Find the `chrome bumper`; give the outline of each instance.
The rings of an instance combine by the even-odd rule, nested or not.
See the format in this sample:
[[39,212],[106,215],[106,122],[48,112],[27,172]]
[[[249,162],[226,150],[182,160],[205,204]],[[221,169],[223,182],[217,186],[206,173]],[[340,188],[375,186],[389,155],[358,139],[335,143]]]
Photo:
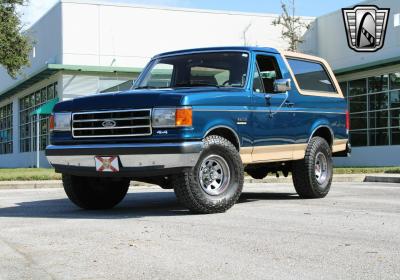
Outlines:
[[[141,175],[145,176],[142,172],[159,171],[155,173],[168,172],[168,169],[176,169],[189,168],[195,166],[203,146],[200,140],[195,142],[170,143],[132,144],[107,144],[101,145],[97,144],[75,145],[51,145],[46,148],[46,154],[47,158],[56,171],[62,173],[71,174],[86,173],[86,175],[97,175],[94,156],[118,156],[120,164],[120,173],[125,175],[132,174],[136,176]],[[149,172],[147,176],[152,176]]]

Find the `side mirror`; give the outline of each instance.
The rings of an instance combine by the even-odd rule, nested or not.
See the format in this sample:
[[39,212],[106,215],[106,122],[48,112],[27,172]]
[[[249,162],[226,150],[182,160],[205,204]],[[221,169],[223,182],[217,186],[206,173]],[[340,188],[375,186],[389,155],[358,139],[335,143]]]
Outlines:
[[291,80],[289,79],[278,79],[274,81],[274,92],[278,92],[277,93],[281,92],[285,92],[291,90]]

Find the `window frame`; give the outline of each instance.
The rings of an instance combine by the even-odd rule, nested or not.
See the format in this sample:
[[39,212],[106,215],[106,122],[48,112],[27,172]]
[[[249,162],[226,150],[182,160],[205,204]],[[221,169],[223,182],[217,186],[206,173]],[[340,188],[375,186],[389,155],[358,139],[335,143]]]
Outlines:
[[[332,70],[329,65],[324,59],[317,57],[298,53],[290,52],[281,52],[282,56],[294,83],[297,90],[301,95],[310,96],[328,97],[335,98],[339,98],[344,99],[344,96],[342,92],[338,82]],[[335,90],[335,92],[314,91],[310,90],[302,90],[298,83],[295,75],[287,59],[300,60],[313,63],[320,64],[325,71],[328,77],[331,81],[331,83]]]
[[271,58],[273,62],[276,70],[276,76],[275,80],[280,79],[282,79],[282,71],[277,59],[275,55],[266,53],[259,52],[255,52],[253,60],[254,60],[255,68],[257,69],[261,83],[263,88],[263,92],[255,92],[254,89],[254,75],[255,71],[253,71],[251,79],[251,89],[254,93],[261,94],[280,94],[280,92],[266,92],[265,86],[262,77],[261,72],[257,58],[260,56],[262,57],[266,57]]
[[[14,149],[13,144],[13,130],[14,132],[13,123],[13,103],[11,102],[0,106],[0,111],[4,111],[7,113],[5,114],[0,116],[0,122],[5,122],[7,126],[3,127],[0,127],[0,132],[7,131],[11,134],[9,134],[10,139],[6,139],[6,141],[2,141],[2,139],[0,139],[0,146],[1,146],[0,150],[0,154],[3,155],[9,154],[13,154]],[[3,149],[3,147],[5,147],[9,145],[10,144],[11,144],[9,151],[3,152],[7,149]],[[9,118],[9,123],[8,121]]]

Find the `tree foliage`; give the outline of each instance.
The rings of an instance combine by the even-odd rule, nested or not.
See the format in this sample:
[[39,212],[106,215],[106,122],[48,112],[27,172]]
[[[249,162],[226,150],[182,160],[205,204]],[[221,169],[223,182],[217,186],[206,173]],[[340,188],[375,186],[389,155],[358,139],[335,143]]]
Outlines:
[[289,46],[287,50],[292,51],[297,51],[298,44],[304,42],[301,38],[302,34],[304,30],[309,28],[309,25],[302,21],[300,17],[295,17],[295,9],[294,0],[292,0],[290,4],[284,1],[281,2],[282,13],[277,19],[272,22],[272,25],[277,26],[282,26],[282,38],[288,42]]
[[28,35],[23,33],[22,30],[23,26],[16,8],[21,5],[27,5],[26,0],[0,0],[0,65],[4,66],[10,76],[14,78],[18,75],[23,67],[30,65],[29,56],[32,47],[32,43]]

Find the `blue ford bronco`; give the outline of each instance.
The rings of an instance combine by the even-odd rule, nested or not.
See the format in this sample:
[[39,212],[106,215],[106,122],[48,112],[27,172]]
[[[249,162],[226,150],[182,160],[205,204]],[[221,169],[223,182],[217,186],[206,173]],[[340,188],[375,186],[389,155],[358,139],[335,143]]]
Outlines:
[[275,174],[282,173],[286,176],[291,172],[295,189],[301,198],[323,198],[329,193],[333,175],[332,156],[346,156],[351,152],[348,139],[349,119],[345,99],[330,67],[322,58],[302,54],[278,51],[272,48],[240,47],[220,47],[169,52],[158,55],[152,59],[138,78],[132,90],[121,92],[94,95],[61,102],[56,105],[52,117],[51,145],[46,148],[47,158],[57,172],[62,173],[64,189],[72,202],[83,209],[103,209],[113,207],[125,197],[131,180],[156,184],[166,189],[174,189],[177,199],[191,211],[199,213],[211,213],[224,212],[235,204],[242,192],[245,172],[256,179],[262,179],[269,173]]

